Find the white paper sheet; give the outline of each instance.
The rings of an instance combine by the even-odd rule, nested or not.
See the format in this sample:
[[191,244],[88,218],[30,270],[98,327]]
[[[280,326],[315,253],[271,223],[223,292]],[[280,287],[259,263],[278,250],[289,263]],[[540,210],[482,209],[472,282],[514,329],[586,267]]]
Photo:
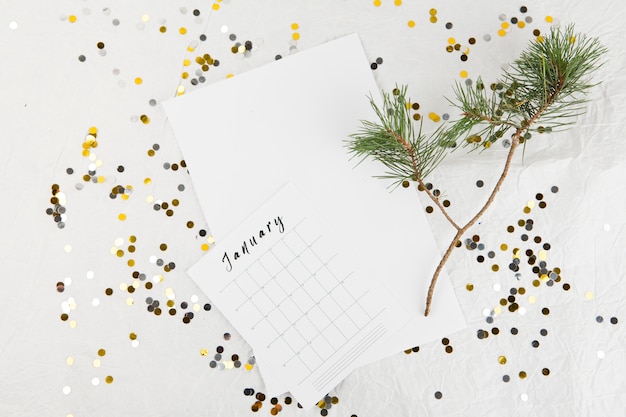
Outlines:
[[[163,103],[190,171],[200,202],[218,244],[248,215],[252,207],[258,207],[284,183],[292,180],[310,199],[337,237],[337,246],[343,248],[348,259],[359,259],[354,271],[380,281],[409,312],[410,321],[379,349],[371,350],[359,359],[364,364],[450,334],[464,327],[465,321],[445,271],[440,277],[429,317],[423,317],[428,284],[441,254],[435,243],[415,190],[401,189],[390,192],[386,182],[372,177],[382,173],[384,168],[375,162],[365,161],[357,166],[357,161],[350,161],[344,141],[359,128],[359,120],[376,118],[367,99],[368,93],[378,98],[378,90],[357,35],[351,35],[311,49]],[[280,382],[272,380],[267,386],[279,387]],[[267,382],[269,374],[262,373]]]
[[255,212],[188,271],[193,279],[251,345],[254,351],[303,406],[313,406],[355,368],[359,358],[373,346],[380,345],[407,321],[409,315],[373,277],[355,274],[352,265],[358,264],[358,259],[348,259],[335,244],[331,231],[325,230],[324,223],[293,184],[288,184]]

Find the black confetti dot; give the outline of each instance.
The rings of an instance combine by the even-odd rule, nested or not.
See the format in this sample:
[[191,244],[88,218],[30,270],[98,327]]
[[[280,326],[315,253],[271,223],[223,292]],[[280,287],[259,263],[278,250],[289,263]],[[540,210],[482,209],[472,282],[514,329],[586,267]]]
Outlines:
[[437,399],[441,399],[443,395],[442,394],[440,391],[436,391],[434,394],[435,398]]
[[610,320],[611,324],[617,324],[618,322],[618,318],[616,317],[612,317]]

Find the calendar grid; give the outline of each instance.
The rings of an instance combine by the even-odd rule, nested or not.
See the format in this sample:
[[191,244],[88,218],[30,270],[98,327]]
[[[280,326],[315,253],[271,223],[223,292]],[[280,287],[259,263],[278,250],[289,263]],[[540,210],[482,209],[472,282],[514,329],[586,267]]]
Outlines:
[[[261,317],[251,327],[251,331],[260,327],[273,334],[266,347],[270,348],[277,345],[289,352],[284,359],[283,368],[297,361],[311,374],[317,365],[325,362],[333,353],[358,339],[369,344],[369,339],[381,337],[379,328],[372,329],[367,326],[382,313],[382,308],[371,313],[359,304],[370,292],[365,292],[355,297],[344,285],[354,276],[351,271],[338,277],[331,264],[338,254],[334,253],[325,257],[315,251],[315,246],[322,237],[318,234],[308,238],[300,229],[305,228],[307,218],[303,218],[290,230],[265,251],[233,280],[224,286],[220,292],[224,293],[231,285],[235,285],[238,291],[247,296],[237,305],[236,312],[250,305]],[[349,358],[362,353],[357,347],[344,354]],[[291,316],[287,316],[283,308],[289,303]],[[307,361],[302,358],[303,354],[309,355]],[[279,277],[283,280],[283,286],[278,283]],[[337,300],[332,294],[340,293]]]

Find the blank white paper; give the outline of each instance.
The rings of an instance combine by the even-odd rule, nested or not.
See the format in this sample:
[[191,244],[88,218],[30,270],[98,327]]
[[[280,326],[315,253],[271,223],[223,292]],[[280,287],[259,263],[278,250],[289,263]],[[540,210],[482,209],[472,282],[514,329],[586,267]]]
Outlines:
[[449,335],[466,325],[445,269],[440,277],[429,317],[423,317],[428,284],[442,253],[436,245],[415,189],[388,190],[388,183],[373,177],[385,171],[380,164],[367,160],[359,164],[350,158],[345,146],[346,139],[360,127],[360,120],[376,120],[366,96],[370,95],[380,102],[378,90],[358,36],[353,34],[313,48],[163,103],[187,164],[199,200],[218,245],[231,232],[256,208],[260,206],[286,182],[293,181],[313,203],[348,259],[359,260],[353,267],[355,275],[378,281],[381,288],[386,288],[409,313],[409,321],[382,346],[364,353],[359,360],[364,364]]

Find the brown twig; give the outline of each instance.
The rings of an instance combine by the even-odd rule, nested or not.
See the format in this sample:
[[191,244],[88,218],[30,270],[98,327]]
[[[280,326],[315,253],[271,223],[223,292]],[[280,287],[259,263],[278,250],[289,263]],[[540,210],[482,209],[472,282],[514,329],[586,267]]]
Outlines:
[[523,123],[521,127],[518,127],[512,138],[512,142],[507,156],[503,170],[487,201],[474,217],[473,216],[467,224],[460,228],[456,227],[457,231],[455,235],[439,263],[432,277],[427,296],[425,316],[428,316],[431,307],[434,290],[439,276],[444,266],[457,243],[463,234],[476,223],[494,201],[495,197],[508,173],[515,151],[519,145],[521,137],[528,129],[533,124],[539,119],[544,112],[553,102],[561,90],[563,83],[562,77],[559,75],[559,82],[557,88],[547,98],[542,107],[538,109],[532,117]]
[[400,135],[392,131],[387,132],[393,135],[397,142],[401,144],[409,155],[411,160],[413,170],[415,174],[416,180],[421,187],[432,201],[436,204],[439,209],[448,221],[455,229],[460,230],[460,226],[453,220],[439,200],[426,186],[422,180],[415,151],[412,145]]

